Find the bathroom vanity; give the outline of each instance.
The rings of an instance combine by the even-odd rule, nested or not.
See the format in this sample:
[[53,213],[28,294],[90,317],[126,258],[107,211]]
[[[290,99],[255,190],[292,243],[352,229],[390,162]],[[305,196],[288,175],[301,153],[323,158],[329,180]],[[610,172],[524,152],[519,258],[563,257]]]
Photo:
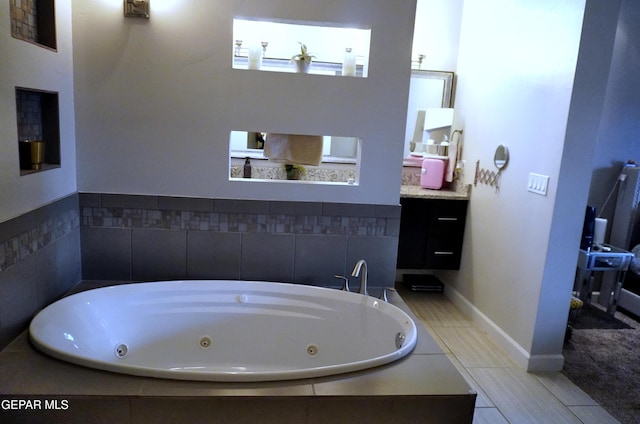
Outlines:
[[444,269],[459,270],[469,194],[469,186],[460,187],[456,190],[429,190],[413,185],[402,186],[400,202],[402,206],[399,239],[397,269]]

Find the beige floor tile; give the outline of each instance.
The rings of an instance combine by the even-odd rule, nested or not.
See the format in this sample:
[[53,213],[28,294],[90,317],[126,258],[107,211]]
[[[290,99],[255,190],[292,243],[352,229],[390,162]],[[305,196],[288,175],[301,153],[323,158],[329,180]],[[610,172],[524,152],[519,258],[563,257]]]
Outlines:
[[429,325],[433,327],[474,327],[473,322],[467,317],[446,298],[444,294],[434,293],[419,293],[408,291],[403,291],[402,295],[415,313]]
[[568,408],[585,424],[620,424],[620,422],[609,414],[605,409],[599,406],[573,406]]
[[462,365],[453,354],[447,354],[447,356],[473,390],[477,392],[476,404],[476,408],[495,407],[495,405],[484,392],[481,387],[473,378],[469,373]]
[[549,389],[565,406],[597,406],[598,404],[582,390],[571,382],[565,375],[559,372],[554,373],[540,373],[534,374],[543,385]]
[[473,424],[509,424],[509,423],[500,412],[497,408],[476,407],[473,420]]
[[476,328],[442,327],[432,329],[458,359],[464,367],[511,367],[515,365],[509,357],[483,330]]
[[517,368],[471,368],[468,372],[481,386],[507,420],[512,423],[527,424],[551,423],[555,424],[566,423],[580,423],[579,419],[550,392],[536,377]]
[[435,334],[421,317],[417,316],[411,307],[407,303],[405,299],[396,292],[391,292],[389,295],[389,299],[394,302],[394,304],[409,315],[415,322],[418,332],[418,338],[417,343],[414,349],[414,354],[440,354],[447,351],[446,346],[439,340]]
[[401,295],[411,309],[418,318],[417,322],[423,325],[440,346],[468,383],[478,394],[473,424],[489,423],[493,424],[512,423],[563,423],[606,424],[619,422],[561,373],[545,373],[531,374],[517,368],[505,352],[482,331],[475,327],[444,295],[401,291]]

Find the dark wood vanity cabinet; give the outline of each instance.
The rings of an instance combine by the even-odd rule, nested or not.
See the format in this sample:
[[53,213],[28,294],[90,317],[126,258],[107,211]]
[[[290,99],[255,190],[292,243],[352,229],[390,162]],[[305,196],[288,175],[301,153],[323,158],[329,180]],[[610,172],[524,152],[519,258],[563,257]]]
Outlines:
[[468,200],[423,199],[419,198],[401,198],[401,214],[397,268],[404,269],[443,269],[458,270],[460,264]]

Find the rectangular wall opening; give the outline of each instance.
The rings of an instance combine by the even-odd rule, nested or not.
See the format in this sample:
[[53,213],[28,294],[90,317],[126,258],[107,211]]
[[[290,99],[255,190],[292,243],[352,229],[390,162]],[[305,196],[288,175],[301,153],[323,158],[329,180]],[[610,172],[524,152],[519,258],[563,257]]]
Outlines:
[[317,184],[358,186],[362,139],[354,137],[319,135],[280,134],[249,131],[230,131],[230,158],[229,181],[245,181],[280,183],[285,181]]
[[[315,23],[307,22],[277,22],[252,18],[235,18],[233,22],[233,68],[291,73],[295,72],[334,76],[345,76],[366,78],[368,73],[371,33],[371,28],[348,27],[338,24]],[[300,60],[303,53],[309,54],[309,65],[302,67],[295,65],[306,61]]]

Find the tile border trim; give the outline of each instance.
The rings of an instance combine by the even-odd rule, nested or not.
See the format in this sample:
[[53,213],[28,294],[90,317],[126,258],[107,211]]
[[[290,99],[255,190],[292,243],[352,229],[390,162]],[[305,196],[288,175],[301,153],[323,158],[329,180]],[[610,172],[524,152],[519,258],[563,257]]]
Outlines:
[[132,228],[253,233],[301,234],[384,236],[398,237],[401,205],[380,205],[316,202],[298,202],[253,200],[214,199],[179,197],[80,193],[81,226],[86,227],[111,228]]
[[80,226],[77,194],[72,195],[0,224],[0,272],[5,271],[25,259],[77,230]]

